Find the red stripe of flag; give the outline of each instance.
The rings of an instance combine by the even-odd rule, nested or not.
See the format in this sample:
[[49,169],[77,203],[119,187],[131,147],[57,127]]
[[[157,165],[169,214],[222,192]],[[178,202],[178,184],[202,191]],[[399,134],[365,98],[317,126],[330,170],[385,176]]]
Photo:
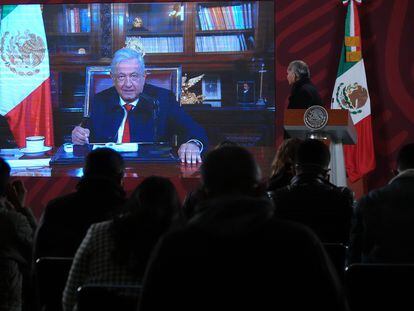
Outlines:
[[351,182],[355,182],[356,181],[374,169],[376,165],[373,141],[372,127],[371,114],[357,123],[355,127],[357,134],[358,140],[357,144],[353,145],[344,145],[345,163],[346,170],[348,177]]
[[28,136],[45,136],[45,146],[54,146],[53,125],[53,118],[50,85],[50,78],[48,78],[37,88],[19,104],[6,114],[6,118],[8,122],[17,144],[21,148],[26,146],[25,139]]

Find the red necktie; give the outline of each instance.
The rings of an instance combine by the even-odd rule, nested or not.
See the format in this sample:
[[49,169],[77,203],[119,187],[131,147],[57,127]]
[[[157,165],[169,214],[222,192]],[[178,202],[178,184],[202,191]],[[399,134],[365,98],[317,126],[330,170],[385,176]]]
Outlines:
[[124,107],[125,108],[127,112],[127,116],[125,121],[123,135],[122,139],[122,143],[129,143],[130,141],[130,132],[129,117],[129,113],[132,109],[134,106],[130,104],[125,104]]

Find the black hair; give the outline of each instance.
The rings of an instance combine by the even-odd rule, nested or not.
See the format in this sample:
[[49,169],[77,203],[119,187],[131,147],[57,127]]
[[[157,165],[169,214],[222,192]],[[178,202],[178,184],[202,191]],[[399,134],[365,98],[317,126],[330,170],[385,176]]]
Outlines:
[[401,148],[398,154],[397,159],[397,163],[398,169],[400,172],[408,169],[413,169],[414,167],[414,143],[409,143],[411,144],[407,144]]
[[6,192],[7,185],[9,182],[10,176],[10,172],[11,170],[9,164],[2,158],[0,158],[0,196],[5,196]]
[[111,227],[111,232],[115,240],[115,248],[112,255],[115,261],[121,264],[126,264],[130,266],[132,271],[139,277],[143,276],[145,267],[153,248],[160,237],[164,233],[174,224],[179,221],[180,203],[175,187],[169,179],[162,177],[152,176],[147,178],[136,188],[125,206],[126,213],[115,218]]
[[85,161],[84,172],[84,177],[102,177],[115,180],[120,182],[123,176],[124,170],[124,161],[122,157],[118,152],[113,150],[109,148],[100,148],[90,152],[87,156]]
[[256,187],[260,180],[260,170],[254,158],[248,150],[238,146],[224,146],[208,153],[202,165],[201,170],[203,184],[209,193],[209,195],[224,195],[234,193],[240,193],[249,194]]
[[307,168],[325,169],[328,167],[330,160],[330,153],[329,149],[327,145],[321,141],[316,139],[307,139],[299,144],[296,155],[295,160],[295,164],[301,167],[302,169]]

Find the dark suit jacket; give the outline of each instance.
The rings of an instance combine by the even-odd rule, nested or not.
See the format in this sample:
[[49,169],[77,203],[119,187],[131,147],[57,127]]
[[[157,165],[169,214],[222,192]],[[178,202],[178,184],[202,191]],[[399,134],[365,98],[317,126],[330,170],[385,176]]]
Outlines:
[[357,262],[414,263],[414,170],[407,170],[393,180],[389,184],[382,188],[371,191],[368,195],[363,196],[358,203],[356,210],[356,216],[351,233],[350,256],[350,263]]
[[289,100],[288,109],[306,109],[314,105],[322,105],[322,101],[320,96],[315,86],[311,82],[309,78],[304,78],[295,82],[292,87],[291,94]]
[[276,190],[274,196],[277,217],[301,223],[310,227],[324,243],[339,243],[348,244],[353,208],[353,196],[349,189],[337,187],[326,180],[319,174],[308,174],[297,175],[293,177],[289,186]]
[[35,251],[34,258],[45,257],[49,256],[56,257],[74,257],[77,250],[91,224],[111,219],[119,211],[125,201],[125,194],[122,188],[111,180],[85,178],[80,181],[76,192],[57,198],[48,203],[43,213],[35,238]]
[[[129,121],[130,125],[131,141],[145,141],[149,142],[154,141],[154,130],[156,127],[157,133],[156,141],[163,141],[170,142],[173,134],[179,134],[180,144],[192,138],[201,140],[206,146],[207,138],[204,129],[191,119],[178,104],[172,92],[149,84],[145,84],[143,92],[145,95],[140,96],[137,106],[131,112]],[[114,86],[97,94],[92,102],[90,112],[90,118],[86,126],[91,131],[90,142],[112,142],[116,141],[119,128],[124,116],[124,111],[119,104],[120,98]],[[158,121],[154,122],[153,113],[153,102],[150,98],[157,99],[159,108],[157,120]]]

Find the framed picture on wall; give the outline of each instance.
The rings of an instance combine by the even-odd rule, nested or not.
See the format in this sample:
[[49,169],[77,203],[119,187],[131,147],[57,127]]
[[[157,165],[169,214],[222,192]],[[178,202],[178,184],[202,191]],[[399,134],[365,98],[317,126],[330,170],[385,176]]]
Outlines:
[[254,104],[255,102],[255,85],[254,81],[238,81],[237,84],[237,102],[241,104]]
[[204,96],[204,100],[221,100],[221,86],[220,77],[217,75],[205,75],[202,81],[202,95]]

